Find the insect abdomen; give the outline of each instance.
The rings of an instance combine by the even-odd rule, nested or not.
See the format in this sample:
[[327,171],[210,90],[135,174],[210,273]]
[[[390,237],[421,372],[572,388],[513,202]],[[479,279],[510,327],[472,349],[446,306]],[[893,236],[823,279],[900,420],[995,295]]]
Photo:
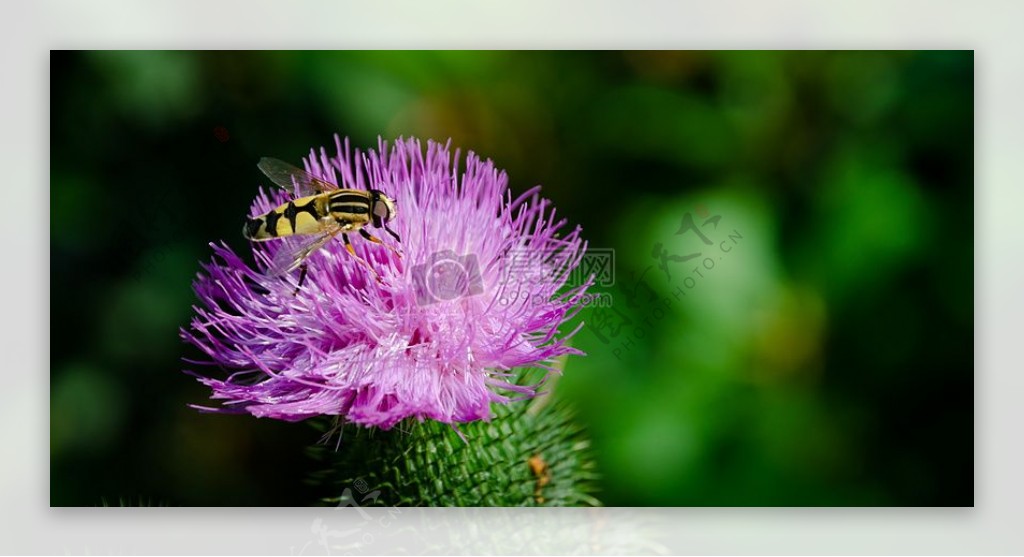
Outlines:
[[321,219],[326,212],[326,196],[318,195],[296,199],[281,205],[268,213],[259,217],[249,219],[243,230],[243,235],[250,240],[258,241],[299,234],[312,234],[320,231],[322,227]]

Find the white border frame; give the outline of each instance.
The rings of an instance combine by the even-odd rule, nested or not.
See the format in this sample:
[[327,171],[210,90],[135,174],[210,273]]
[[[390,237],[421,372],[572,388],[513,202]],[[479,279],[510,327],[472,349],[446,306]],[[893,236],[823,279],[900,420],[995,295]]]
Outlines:
[[[1020,326],[1024,312],[1024,235],[1019,212],[1024,206],[1024,57],[1024,4],[1011,1],[939,2],[862,0],[855,2],[739,1],[701,2],[523,1],[505,4],[463,1],[293,2],[184,0],[147,3],[109,0],[96,2],[47,1],[4,5],[2,61],[3,160],[6,209],[0,232],[10,271],[2,276],[8,295],[2,338],[5,362],[0,392],[0,420],[4,450],[0,472],[0,550],[31,553],[216,553],[435,552],[536,553],[540,551],[600,553],[1023,553],[1024,462],[1019,431],[1024,380]],[[975,50],[977,95],[975,231],[976,323],[976,507],[964,509],[601,509],[595,510],[409,509],[385,525],[347,509],[49,509],[49,294],[48,290],[49,50],[64,48],[670,48],[955,48]],[[348,547],[322,547],[317,538],[324,529],[335,534],[354,529],[372,536],[372,543]]]

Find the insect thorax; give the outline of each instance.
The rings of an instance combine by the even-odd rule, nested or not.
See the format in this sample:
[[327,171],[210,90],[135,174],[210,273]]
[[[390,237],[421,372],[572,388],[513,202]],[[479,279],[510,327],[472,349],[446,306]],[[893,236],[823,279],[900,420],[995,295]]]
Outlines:
[[350,224],[356,227],[369,223],[370,205],[368,193],[354,190],[341,190],[329,194],[327,203],[330,216],[341,224]]

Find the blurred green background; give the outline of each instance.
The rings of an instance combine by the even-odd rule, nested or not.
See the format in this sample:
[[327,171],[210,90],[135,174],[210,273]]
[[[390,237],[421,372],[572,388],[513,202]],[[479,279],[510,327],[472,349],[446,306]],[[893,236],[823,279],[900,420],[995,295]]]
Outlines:
[[238,416],[203,416],[185,405],[206,402],[209,392],[180,371],[186,350],[176,332],[191,316],[191,283],[212,242],[220,239],[245,252],[240,226],[262,177],[254,164],[264,154],[296,162],[313,146],[331,146],[334,132],[351,137],[354,146],[375,147],[377,135],[445,139],[497,161],[517,192],[539,183],[564,216],[582,225],[591,247],[615,249],[614,284],[593,289],[612,303],[583,311],[587,325],[572,342],[590,356],[570,358],[554,392],[573,403],[591,436],[603,479],[598,497],[607,505],[973,505],[973,52],[373,52],[325,53],[54,52],[51,56],[51,504],[306,505],[323,495],[304,482],[313,465],[304,449],[318,437],[309,426]]

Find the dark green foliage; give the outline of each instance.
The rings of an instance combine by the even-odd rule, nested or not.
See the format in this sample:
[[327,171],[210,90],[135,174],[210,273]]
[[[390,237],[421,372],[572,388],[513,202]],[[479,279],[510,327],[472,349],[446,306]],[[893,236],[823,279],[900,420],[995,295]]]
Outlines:
[[[466,441],[450,426],[433,421],[405,423],[389,431],[346,428],[337,452],[333,442],[314,451],[328,466],[313,479],[333,493],[325,502],[332,505],[385,506],[560,506],[601,504],[591,495],[596,477],[588,441],[571,419],[572,414],[565,405],[541,398],[533,401],[494,405],[494,418],[489,422],[466,423],[459,427]],[[538,474],[536,466],[542,460],[548,469]]]

